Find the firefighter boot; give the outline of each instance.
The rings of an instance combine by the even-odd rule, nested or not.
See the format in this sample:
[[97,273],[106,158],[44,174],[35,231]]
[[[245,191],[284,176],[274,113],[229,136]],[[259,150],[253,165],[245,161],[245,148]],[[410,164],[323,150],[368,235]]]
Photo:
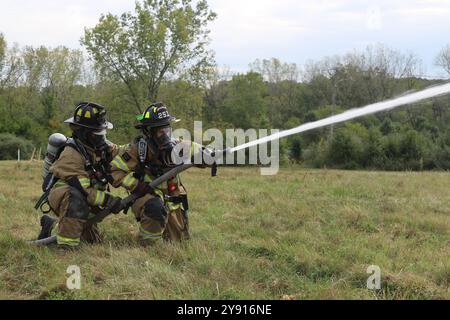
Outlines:
[[55,225],[57,221],[57,219],[52,217],[48,215],[43,215],[40,220],[41,229],[40,233],[38,237],[38,240],[44,239],[50,237],[51,235],[52,230]]

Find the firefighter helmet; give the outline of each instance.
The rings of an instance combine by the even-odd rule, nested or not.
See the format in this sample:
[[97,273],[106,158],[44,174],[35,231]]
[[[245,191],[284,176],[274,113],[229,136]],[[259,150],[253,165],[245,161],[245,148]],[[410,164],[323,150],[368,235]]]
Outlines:
[[138,129],[160,127],[169,125],[173,122],[179,122],[180,120],[170,115],[168,110],[166,106],[162,103],[158,103],[153,104],[148,107],[142,115],[137,116],[137,120],[140,122],[135,126]]
[[72,117],[63,122],[74,125],[95,130],[101,130],[112,129],[113,127],[112,123],[108,122],[105,117],[106,111],[104,107],[98,104],[89,102],[80,102],[75,109],[74,116]]

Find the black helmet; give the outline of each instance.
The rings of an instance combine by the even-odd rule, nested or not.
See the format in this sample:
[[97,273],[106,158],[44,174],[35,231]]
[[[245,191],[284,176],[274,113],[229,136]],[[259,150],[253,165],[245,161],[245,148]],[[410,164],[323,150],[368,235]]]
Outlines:
[[170,125],[170,123],[180,121],[180,120],[170,115],[166,106],[162,103],[158,102],[150,105],[142,115],[137,116],[137,120],[140,122],[135,126],[137,129],[141,129],[145,127],[151,128],[165,126]]
[[80,102],[77,106],[74,113],[74,117],[68,119],[63,123],[73,124],[73,125],[91,129],[96,130],[101,130],[112,129],[113,127],[112,123],[108,122],[105,117],[106,111],[104,107],[98,104],[89,102]]

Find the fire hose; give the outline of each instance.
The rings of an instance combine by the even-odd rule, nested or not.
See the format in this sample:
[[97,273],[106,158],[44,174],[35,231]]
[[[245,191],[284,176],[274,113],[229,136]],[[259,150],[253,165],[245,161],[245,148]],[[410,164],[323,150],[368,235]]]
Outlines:
[[[159,177],[150,182],[149,185],[150,189],[154,189],[164,182],[169,180],[173,178],[180,173],[194,166],[193,163],[184,163],[176,166]],[[110,208],[106,208],[87,221],[87,226],[102,222],[104,219],[112,213]],[[52,236],[47,238],[36,240],[28,241],[29,244],[34,245],[48,245],[56,242],[57,240],[56,236]],[[141,195],[133,193],[121,200],[121,207],[126,208],[136,201]],[[228,150],[222,151],[213,151],[212,154],[216,161],[225,154]],[[212,176],[216,176],[217,170],[217,165],[215,161],[211,168],[211,172]]]

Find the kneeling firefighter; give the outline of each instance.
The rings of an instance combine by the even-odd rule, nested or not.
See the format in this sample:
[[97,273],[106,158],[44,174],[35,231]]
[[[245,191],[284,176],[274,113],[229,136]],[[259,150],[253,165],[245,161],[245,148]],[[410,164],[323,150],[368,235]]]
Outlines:
[[122,186],[132,193],[137,195],[137,199],[131,206],[137,220],[140,224],[138,239],[140,244],[145,246],[151,245],[160,240],[179,241],[189,239],[188,207],[187,194],[178,174],[155,188],[150,188],[148,183],[166,173],[178,164],[174,159],[175,150],[183,160],[188,157],[190,162],[194,154],[198,153],[202,155],[199,164],[194,166],[204,168],[213,164],[214,160],[209,150],[193,142],[176,140],[172,138],[172,130],[171,123],[180,121],[169,114],[167,107],[161,103],[155,103],[146,109],[143,115],[138,116],[139,123],[135,127],[141,130],[142,135],[138,137],[129,145],[127,149],[117,155],[111,163],[114,188]]
[[[72,131],[72,138],[66,139],[60,134],[51,135],[49,142],[61,150],[53,157],[57,157],[49,168],[49,173],[45,179],[43,188],[48,194],[48,204],[51,210],[57,215],[59,219],[44,215],[41,219],[42,229],[38,239],[44,239],[55,233],[58,247],[65,249],[72,249],[78,247],[81,239],[90,243],[100,241],[97,224],[90,225],[86,222],[103,208],[110,208],[112,213],[118,213],[122,210],[121,199],[107,192],[108,183],[112,181],[110,170],[110,162],[118,152],[118,147],[107,140],[106,135],[107,129],[112,129],[113,125],[105,119],[106,112],[103,106],[89,102],[83,102],[77,105],[73,117],[64,122],[69,124]],[[47,167],[52,162],[46,159]]]

